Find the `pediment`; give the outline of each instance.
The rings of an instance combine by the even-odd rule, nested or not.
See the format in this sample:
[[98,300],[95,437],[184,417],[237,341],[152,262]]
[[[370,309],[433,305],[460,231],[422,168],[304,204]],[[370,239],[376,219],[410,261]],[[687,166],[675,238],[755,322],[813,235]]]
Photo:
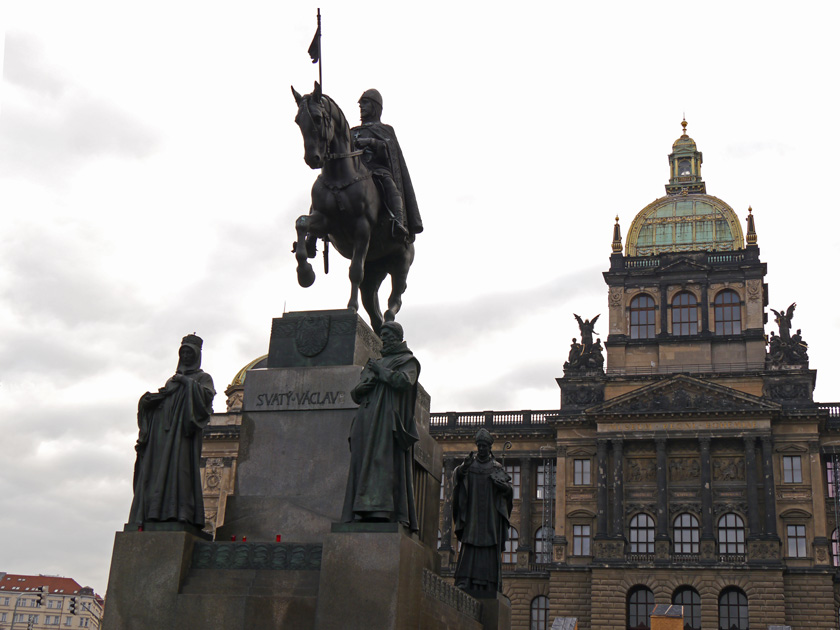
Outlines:
[[678,375],[643,387],[587,409],[586,416],[632,416],[656,414],[688,414],[692,415],[772,413],[781,409],[780,404],[724,386],[684,375]]
[[705,271],[710,269],[710,267],[685,257],[682,257],[659,269],[662,272],[672,272],[685,270],[690,271],[702,270]]
[[797,444],[784,444],[778,446],[774,451],[781,453],[792,453],[803,454],[808,452],[807,448],[801,445]]

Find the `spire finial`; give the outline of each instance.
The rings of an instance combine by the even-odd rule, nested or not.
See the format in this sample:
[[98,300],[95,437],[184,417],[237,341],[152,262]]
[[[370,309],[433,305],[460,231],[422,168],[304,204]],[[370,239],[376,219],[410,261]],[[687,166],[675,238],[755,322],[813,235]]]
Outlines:
[[747,224],[747,230],[746,241],[748,246],[752,245],[754,247],[757,243],[757,234],[755,230],[755,222],[751,206],[749,206],[748,211],[748,215],[746,220]]
[[619,218],[616,214],[615,221],[614,232],[612,246],[612,250],[614,254],[620,254],[622,251],[622,242],[621,231],[619,223]]
[[683,113],[683,121],[682,119],[681,125],[683,129],[683,135],[687,135],[687,124],[688,124],[685,118],[685,113]]

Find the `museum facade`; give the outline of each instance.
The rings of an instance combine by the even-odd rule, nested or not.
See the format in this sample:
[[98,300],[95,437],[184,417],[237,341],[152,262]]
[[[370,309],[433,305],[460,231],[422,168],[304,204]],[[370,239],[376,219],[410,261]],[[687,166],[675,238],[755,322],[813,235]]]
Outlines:
[[514,628],[549,628],[555,616],[577,617],[581,629],[649,628],[652,604],[683,604],[686,628],[836,628],[840,593],[834,582],[840,562],[837,543],[838,487],[834,480],[840,405],[813,402],[816,371],[809,368],[805,341],[790,330],[793,307],[780,314],[779,338],[772,332],[769,353],[765,333],[768,292],[751,209],[746,220],[746,240],[735,212],[724,201],[707,194],[701,175],[702,155],[686,131],[674,142],[666,194],[635,215],[624,245],[616,218],[609,269],[603,274],[609,291],[605,370],[599,341],[591,340],[593,322],[581,322],[581,342],[574,342],[563,378],[558,378],[562,402],[559,411],[432,413],[432,434],[444,448],[444,487],[441,500],[441,554],[451,574],[457,551],[448,499],[452,471],[473,447],[472,435],[483,426],[496,437],[494,451],[514,481],[515,497],[510,536],[503,555],[506,594],[512,599]]

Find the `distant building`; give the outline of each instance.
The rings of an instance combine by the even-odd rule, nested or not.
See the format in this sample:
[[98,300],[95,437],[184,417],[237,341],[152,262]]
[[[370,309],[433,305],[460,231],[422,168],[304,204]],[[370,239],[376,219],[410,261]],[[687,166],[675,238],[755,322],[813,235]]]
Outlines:
[[[746,218],[746,235],[732,207],[708,193],[701,175],[702,156],[684,124],[669,156],[670,175],[665,194],[634,216],[624,245],[616,219],[609,269],[603,273],[608,289],[606,314],[576,340],[560,379],[561,409],[432,413],[431,433],[444,449],[439,546],[443,575],[452,578],[457,556],[450,501],[453,470],[472,449],[475,432],[483,426],[495,436],[494,453],[513,479],[514,503],[509,540],[502,554],[505,592],[512,601],[513,629],[548,630],[556,617],[577,618],[579,630],[647,629],[654,604],[683,605],[686,629],[759,630],[771,625],[821,629],[837,628],[840,608],[840,403],[814,403],[816,371],[809,368],[806,344],[787,310],[779,312],[780,331],[766,331],[769,291],[751,209]],[[208,532],[223,521],[225,497],[233,491],[242,414],[242,388],[248,369],[261,366],[260,358],[243,368],[228,388],[228,414],[215,414],[206,432],[203,453]],[[595,329],[606,332],[603,347]],[[815,272],[802,268],[803,280]]]
[[99,628],[105,601],[89,587],[82,587],[73,579],[64,577],[40,575],[36,576],[0,573],[0,630],[46,630],[60,628]]

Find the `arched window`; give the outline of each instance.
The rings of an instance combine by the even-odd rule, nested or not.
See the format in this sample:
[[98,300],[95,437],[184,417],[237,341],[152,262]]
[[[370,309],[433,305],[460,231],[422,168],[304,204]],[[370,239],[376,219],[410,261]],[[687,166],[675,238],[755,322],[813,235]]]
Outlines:
[[547,597],[542,595],[534,598],[531,603],[530,610],[530,630],[549,630],[549,601]]
[[630,553],[637,553],[650,554],[654,553],[654,540],[655,532],[653,519],[645,513],[641,513],[634,516],[630,522]]
[[840,566],[840,538],[838,529],[836,529],[832,532],[831,539],[831,548],[832,562],[834,566]]
[[439,529],[437,533],[437,549],[440,549],[442,545],[442,533],[440,529]]
[[674,298],[672,305],[672,314],[673,334],[678,336],[698,334],[698,311],[696,298],[692,293],[686,292],[680,292]]
[[719,335],[740,334],[741,330],[741,304],[739,296],[735,291],[726,289],[720,292],[716,296],[714,302],[715,330],[715,334]]
[[674,554],[699,554],[699,520],[694,516],[688,513],[684,513],[677,516],[674,522]]
[[516,550],[518,546],[519,536],[518,532],[515,527],[510,526],[508,533],[508,538],[505,543],[505,547],[502,556],[502,563],[512,564],[516,562]]
[[630,335],[631,339],[646,339],[655,337],[655,304],[653,299],[647,295],[639,295],[631,300],[630,305]]
[[535,534],[535,557],[536,563],[545,564],[549,563],[551,560],[551,554],[550,541],[548,541],[545,535],[545,528],[540,527]]
[[699,593],[692,587],[685,586],[675,589],[672,600],[673,605],[683,605],[683,612],[684,626],[685,630],[700,630],[701,626],[701,599]]
[[646,630],[650,628],[650,615],[654,607],[654,599],[653,592],[645,586],[636,586],[629,591],[627,598],[627,630]]
[[735,513],[726,513],[718,520],[718,542],[720,554],[745,554],[745,531],[743,519]]
[[722,630],[748,630],[749,626],[748,604],[746,595],[739,589],[735,587],[730,587],[723,590],[719,598],[719,628]]

